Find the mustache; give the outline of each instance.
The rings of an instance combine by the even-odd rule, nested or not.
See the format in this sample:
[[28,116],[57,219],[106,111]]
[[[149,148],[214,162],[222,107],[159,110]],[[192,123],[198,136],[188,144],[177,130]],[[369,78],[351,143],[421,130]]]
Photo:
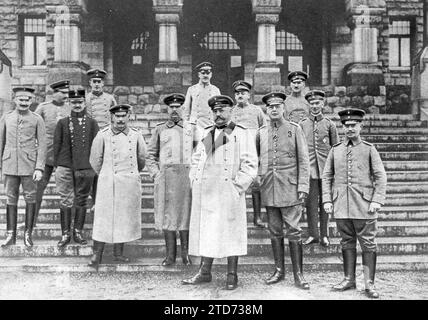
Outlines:
[[215,119],[215,120],[220,119],[225,120],[225,118],[221,116],[217,116]]

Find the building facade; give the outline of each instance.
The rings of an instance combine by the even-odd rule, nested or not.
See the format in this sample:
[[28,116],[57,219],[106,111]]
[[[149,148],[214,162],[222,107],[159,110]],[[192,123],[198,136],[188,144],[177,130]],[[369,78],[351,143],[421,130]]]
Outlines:
[[192,69],[201,61],[210,60],[215,66],[212,82],[219,87],[222,93],[231,94],[231,84],[238,79],[244,79],[254,85],[254,101],[260,104],[262,95],[272,90],[288,91],[287,72],[294,70],[305,70],[309,75],[308,87],[325,89],[328,96],[328,112],[336,112],[347,106],[356,106],[375,113],[412,113],[410,98],[412,63],[426,43],[427,33],[426,19],[427,6],[423,0],[195,0],[3,0],[0,4],[0,48],[12,63],[12,85],[31,85],[36,87],[39,103],[50,94],[46,84],[65,78],[71,79],[73,85],[87,85],[86,70],[90,68],[101,68],[107,71],[106,89],[116,95],[119,103],[129,102],[137,113],[165,112],[166,108],[161,102],[165,94],[172,92],[186,92],[187,87],[198,80]]

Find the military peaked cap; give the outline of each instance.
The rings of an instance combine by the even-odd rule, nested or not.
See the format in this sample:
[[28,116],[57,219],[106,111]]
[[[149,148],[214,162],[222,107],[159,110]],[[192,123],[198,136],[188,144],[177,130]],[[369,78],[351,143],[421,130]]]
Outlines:
[[183,94],[179,93],[174,93],[165,97],[163,101],[167,106],[177,105],[181,106],[184,102],[185,101],[185,97]]
[[212,110],[217,107],[232,106],[233,106],[234,102],[233,101],[229,96],[223,95],[212,96],[208,101],[208,104]]
[[99,78],[104,79],[107,74],[107,72],[103,70],[99,69],[91,69],[87,71],[87,75],[92,79],[93,78]]
[[262,101],[267,105],[276,105],[281,104],[286,100],[286,96],[284,93],[280,92],[271,92],[262,97]]
[[316,99],[324,99],[325,97],[325,92],[321,90],[311,90],[307,92],[305,96],[305,99],[309,102]]
[[68,91],[70,87],[70,80],[62,80],[55,82],[51,84],[50,85],[51,89],[53,89],[55,91],[66,90]]
[[30,87],[22,86],[18,87],[16,87],[11,90],[15,93],[16,98],[18,96],[27,96],[32,97],[35,91],[35,89]]
[[198,64],[195,68],[195,70],[199,71],[203,69],[211,69],[215,66],[212,63],[208,62],[202,62]]
[[128,104],[118,104],[113,106],[109,108],[110,113],[123,112],[129,112],[131,110],[132,106]]
[[295,79],[300,79],[306,81],[308,77],[308,74],[306,72],[302,71],[293,71],[288,74],[288,79],[289,81],[293,81]]
[[350,108],[338,112],[338,114],[340,117],[341,122],[344,124],[346,124],[346,122],[351,121],[361,122],[363,119],[365,115],[365,113],[363,110],[354,108]]
[[242,80],[237,80],[239,81],[235,81],[232,85],[233,90],[236,91],[240,91],[244,90],[246,91],[250,91],[252,87],[250,83],[247,82]]
[[70,99],[77,98],[85,98],[86,95],[85,90],[81,89],[76,89],[78,90],[70,90],[68,94],[68,95]]

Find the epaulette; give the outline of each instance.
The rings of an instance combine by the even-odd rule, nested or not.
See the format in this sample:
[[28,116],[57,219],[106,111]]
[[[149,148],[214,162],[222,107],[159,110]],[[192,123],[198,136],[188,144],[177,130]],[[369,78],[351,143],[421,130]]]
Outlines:
[[335,144],[332,146],[334,147],[338,146],[343,143],[341,142],[339,142]]
[[215,125],[211,124],[213,125],[209,125],[205,127],[203,128],[205,129],[209,129],[213,127]]
[[373,146],[373,144],[366,141],[362,140],[363,143],[370,146]]
[[241,124],[234,124],[237,126],[243,129],[249,129],[247,127]]
[[139,133],[139,130],[133,127],[130,127],[130,130],[132,130],[138,133]]
[[165,122],[161,122],[157,124],[155,125],[158,126],[159,126],[164,124],[168,121],[163,121]]
[[111,128],[108,126],[100,130],[100,132],[105,132]]
[[41,103],[38,105],[38,107],[52,103],[52,101],[46,101]]
[[293,121],[289,121],[291,124],[295,126],[299,126],[299,124]]

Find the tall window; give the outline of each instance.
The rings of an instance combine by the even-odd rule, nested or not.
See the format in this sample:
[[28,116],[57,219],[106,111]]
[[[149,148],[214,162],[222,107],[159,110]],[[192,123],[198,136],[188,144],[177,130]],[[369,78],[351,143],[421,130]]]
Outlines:
[[207,34],[206,34],[199,44],[201,48],[205,49],[214,50],[238,50],[240,49],[235,39],[229,34],[225,32],[211,32]]
[[389,67],[410,67],[411,61],[411,21],[407,20],[391,20],[389,26]]
[[136,65],[137,64],[141,64],[143,63],[143,59],[145,55],[148,48],[150,37],[150,32],[148,31],[144,31],[136,38],[132,40],[131,48],[132,52],[132,64]]
[[21,21],[22,33],[22,66],[35,66],[46,65],[47,50],[46,49],[46,19],[42,17],[23,17]]

